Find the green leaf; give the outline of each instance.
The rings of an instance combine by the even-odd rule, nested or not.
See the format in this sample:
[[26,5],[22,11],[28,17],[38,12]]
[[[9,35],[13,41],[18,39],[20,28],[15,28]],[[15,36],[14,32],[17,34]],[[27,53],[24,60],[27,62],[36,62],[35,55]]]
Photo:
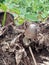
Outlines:
[[2,22],[2,26],[6,25],[5,24],[6,18],[6,13],[5,11],[4,16]]
[[25,18],[32,21],[38,21],[37,14],[35,13],[29,14],[31,13],[26,13]]
[[20,12],[19,8],[12,8],[14,9],[10,9],[10,11],[16,13],[16,14],[20,14]]
[[20,17],[18,19],[18,24],[20,25],[24,23],[24,19]]
[[0,3],[0,9],[4,10],[2,11],[7,11],[7,6],[4,4]]
[[2,3],[6,0],[0,0],[0,3]]
[[25,15],[26,12],[26,8],[20,8],[20,15]]

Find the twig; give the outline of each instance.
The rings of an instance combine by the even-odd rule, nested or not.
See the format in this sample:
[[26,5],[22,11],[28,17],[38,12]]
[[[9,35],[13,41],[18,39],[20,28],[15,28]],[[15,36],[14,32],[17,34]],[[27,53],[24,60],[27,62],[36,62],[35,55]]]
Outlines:
[[33,53],[31,47],[29,45],[29,50],[30,52],[35,65],[37,65],[37,63]]
[[11,42],[11,44],[14,43],[15,43],[15,42],[21,35],[20,33],[18,36],[14,38]]
[[16,29],[16,31],[24,33],[26,31],[21,29]]
[[[30,61],[28,55],[27,57],[27,52],[25,50],[26,55],[25,59],[27,63],[27,65],[30,65]],[[24,63],[24,65],[25,65],[25,64]]]
[[0,29],[4,30],[3,29],[8,27],[8,26],[13,24],[13,22],[10,23]]
[[30,61],[28,55],[27,57],[27,52],[25,51],[25,47],[24,49],[24,56],[23,61],[22,61],[24,65],[30,65]]
[[8,26],[13,24],[13,22],[9,24],[8,24],[0,29],[0,36],[3,35],[6,30],[7,30]]
[[3,60],[4,64],[7,65],[4,59]]
[[0,30],[0,36],[3,35],[6,30],[7,29],[3,30]]

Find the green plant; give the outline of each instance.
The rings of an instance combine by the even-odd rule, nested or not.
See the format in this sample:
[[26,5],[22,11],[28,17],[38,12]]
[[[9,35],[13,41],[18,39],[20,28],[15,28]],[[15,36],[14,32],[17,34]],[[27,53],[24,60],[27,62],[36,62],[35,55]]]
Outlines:
[[0,0],[0,3],[2,3],[6,0]]
[[0,3],[0,10],[1,8],[4,12],[4,16],[2,22],[2,26],[6,25],[5,24],[6,18],[6,14],[7,8],[4,4]]
[[[30,21],[39,22],[39,21],[45,22],[46,19],[47,19],[47,17],[49,16],[49,0],[11,0],[9,1],[9,0],[5,0],[4,3],[7,6],[7,10],[6,11],[9,10],[10,12],[14,13],[14,16],[15,16],[15,21],[18,21],[19,26],[21,24],[26,20]],[[5,8],[3,7],[3,9]],[[16,16],[15,16],[16,13]],[[16,23],[17,23],[17,22]]]

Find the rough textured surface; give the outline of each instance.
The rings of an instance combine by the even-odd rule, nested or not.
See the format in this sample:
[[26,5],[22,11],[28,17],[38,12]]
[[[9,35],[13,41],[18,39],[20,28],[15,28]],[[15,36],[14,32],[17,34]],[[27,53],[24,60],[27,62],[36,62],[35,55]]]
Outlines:
[[[6,20],[5,25],[6,25],[12,22],[14,23],[14,16],[11,14],[7,12],[6,15]],[[4,16],[4,12],[0,12],[0,24],[1,24]]]
[[[41,23],[32,23],[26,22],[21,25],[22,26],[17,27],[13,25],[10,25],[6,26],[5,27],[5,32],[1,35],[0,36],[0,65],[34,65],[34,62],[31,54],[29,50],[29,46],[30,46],[32,50],[32,54],[33,53],[37,63],[37,65],[49,65],[49,23],[43,23],[45,24]],[[36,39],[32,40],[32,37],[31,38],[25,37],[28,36],[24,34],[28,31],[25,31],[29,28],[27,27],[31,24],[33,24],[37,25],[37,31],[36,35],[37,33]],[[8,12],[7,14],[6,25],[7,25],[8,22],[10,24],[13,20],[13,15],[11,18],[11,16]],[[1,18],[3,15],[1,12],[0,15],[1,16],[0,19],[1,17],[0,21],[2,18]],[[1,26],[0,30],[2,28]],[[2,30],[0,31],[4,31],[4,30]],[[29,33],[27,34],[29,35]],[[32,34],[30,33],[32,35],[34,34]]]

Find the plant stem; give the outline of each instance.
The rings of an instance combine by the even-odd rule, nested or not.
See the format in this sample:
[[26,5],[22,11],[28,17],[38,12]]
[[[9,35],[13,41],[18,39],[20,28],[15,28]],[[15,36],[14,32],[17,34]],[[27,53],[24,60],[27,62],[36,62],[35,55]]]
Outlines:
[[37,63],[33,53],[31,47],[29,45],[29,50],[30,52],[35,65],[37,65]]
[[6,18],[6,12],[5,10],[4,16],[2,22],[2,26],[6,25],[5,24]]

